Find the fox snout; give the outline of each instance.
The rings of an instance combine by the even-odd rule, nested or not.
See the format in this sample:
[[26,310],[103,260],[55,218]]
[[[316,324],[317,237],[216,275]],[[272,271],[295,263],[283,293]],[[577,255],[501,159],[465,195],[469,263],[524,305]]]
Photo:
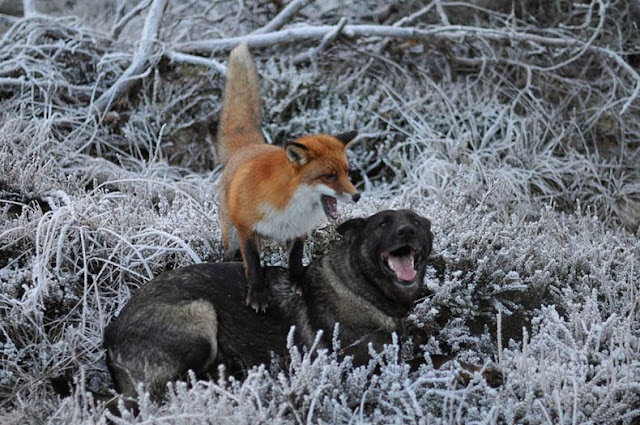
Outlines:
[[351,202],[355,203],[358,202],[361,197],[360,193],[356,191],[355,193],[348,193],[344,192],[337,195],[337,198],[345,202]]
[[341,183],[341,187],[335,188],[336,192],[338,196],[337,197],[343,201],[348,202],[358,202],[361,196],[360,194],[351,182],[349,178],[345,176]]

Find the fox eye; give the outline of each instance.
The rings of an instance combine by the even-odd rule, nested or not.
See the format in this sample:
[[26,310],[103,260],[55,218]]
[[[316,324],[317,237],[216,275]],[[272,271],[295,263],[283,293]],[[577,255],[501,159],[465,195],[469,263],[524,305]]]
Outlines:
[[337,173],[327,173],[322,176],[323,178],[324,179],[329,182],[333,182],[337,180]]

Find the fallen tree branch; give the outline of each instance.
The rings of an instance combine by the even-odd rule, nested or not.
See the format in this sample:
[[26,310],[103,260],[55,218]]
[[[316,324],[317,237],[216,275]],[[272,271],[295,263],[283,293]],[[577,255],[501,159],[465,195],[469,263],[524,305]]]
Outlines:
[[0,20],[4,21],[12,26],[14,24],[20,19],[16,17],[2,13],[0,13]]
[[[634,80],[636,87],[632,95],[626,101],[622,109],[623,113],[627,111],[631,104],[640,94],[640,74],[632,67],[616,52],[604,47],[594,46],[591,39],[588,43],[577,39],[554,36],[548,36],[522,31],[475,27],[459,25],[438,26],[426,29],[421,29],[410,27],[399,27],[380,25],[346,25],[340,33],[350,37],[389,37],[398,39],[428,41],[436,39],[446,39],[458,42],[469,37],[481,38],[485,40],[518,42],[549,47],[580,48],[579,56],[586,52],[591,52],[610,57]],[[180,43],[174,46],[177,52],[192,53],[227,51],[241,42],[247,42],[252,48],[262,48],[280,44],[286,44],[324,38],[335,31],[335,26],[323,25],[321,26],[302,26],[261,34],[250,34],[245,36],[222,39],[212,39]],[[571,62],[578,57],[574,55],[567,63]],[[539,71],[544,71],[543,67],[538,67]]]
[[293,62],[296,65],[308,60],[313,57],[317,57],[326,47],[330,43],[334,41],[340,34],[346,24],[347,20],[344,16],[340,20],[333,31],[328,33],[324,36],[321,42],[316,48],[310,49],[307,51],[299,54],[294,57]]
[[131,20],[149,6],[152,0],[142,0],[128,13],[120,19],[118,21],[113,27],[111,32],[111,36],[113,39],[117,39],[122,31]]
[[590,46],[589,50],[595,51],[609,57],[613,60],[623,69],[629,74],[630,74],[635,81],[636,85],[634,90],[632,94],[625,102],[622,108],[620,113],[624,114],[635,100],[640,96],[640,74],[621,56],[617,53],[609,49],[604,48],[596,46]]
[[257,30],[252,32],[252,34],[263,34],[269,32],[275,31],[281,28],[286,24],[303,8],[313,0],[294,0],[286,6],[276,17],[263,27]]
[[204,66],[215,70],[226,76],[226,68],[223,64],[219,62],[214,59],[206,58],[199,56],[171,51],[167,51],[165,55],[170,61],[175,62]]
[[26,17],[30,17],[37,14],[37,12],[35,6],[35,0],[23,0],[23,4],[24,16]]
[[21,77],[13,78],[0,78],[0,87],[13,86],[19,86],[17,87],[23,86],[26,82],[27,84],[27,79],[23,76],[19,76]]
[[145,21],[139,46],[135,53],[131,64],[111,87],[96,100],[92,107],[93,111],[98,114],[103,114],[117,98],[123,95],[144,72],[152,57],[154,43],[156,42],[164,10],[168,0],[154,0]]
[[[374,36],[413,40],[431,41],[435,38],[444,38],[459,41],[464,37],[477,36],[492,40],[506,40],[537,43],[549,46],[562,47],[579,46],[582,42],[559,37],[550,37],[518,31],[505,31],[498,29],[463,26],[461,25],[441,26],[428,29],[421,29],[409,27],[396,27],[380,25],[346,25],[343,29],[342,33],[350,37],[370,37]],[[322,38],[334,30],[335,26],[325,25],[319,26],[303,26],[261,34],[253,34],[223,39],[213,39],[178,43],[175,47],[176,51],[188,53],[196,53],[222,51],[228,51],[241,42],[246,41],[250,47],[262,48],[280,44],[285,44]]]
[[435,0],[426,6],[408,16],[403,17],[396,22],[391,25],[394,27],[399,27],[412,22],[418,18],[423,16],[431,11],[435,5]]
[[450,25],[450,22],[446,13],[444,10],[442,3],[441,5],[441,0],[434,0],[436,10],[440,17],[441,21],[443,25]]
[[[27,78],[24,76],[14,78],[8,77],[0,77],[0,87],[27,87],[31,88],[36,87],[48,87],[51,83],[51,81],[46,79],[39,79]],[[96,91],[95,87],[83,85],[70,84],[66,82],[59,82],[58,87],[82,93],[88,95]]]

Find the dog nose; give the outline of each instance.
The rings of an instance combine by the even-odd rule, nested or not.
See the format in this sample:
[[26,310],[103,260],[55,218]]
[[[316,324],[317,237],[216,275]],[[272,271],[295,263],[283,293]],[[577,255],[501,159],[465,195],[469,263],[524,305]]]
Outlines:
[[358,202],[361,196],[360,193],[354,193],[356,194],[352,195],[353,202]]
[[414,226],[409,225],[406,225],[399,227],[396,232],[397,237],[414,237],[416,234],[416,230]]

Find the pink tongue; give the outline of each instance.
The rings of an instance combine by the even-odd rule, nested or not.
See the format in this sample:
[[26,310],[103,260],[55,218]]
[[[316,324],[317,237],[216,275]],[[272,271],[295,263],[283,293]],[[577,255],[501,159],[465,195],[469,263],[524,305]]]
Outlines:
[[410,281],[415,280],[416,272],[412,264],[412,256],[405,256],[401,257],[390,255],[388,260],[390,267],[395,271],[396,277],[402,280],[406,281]]

